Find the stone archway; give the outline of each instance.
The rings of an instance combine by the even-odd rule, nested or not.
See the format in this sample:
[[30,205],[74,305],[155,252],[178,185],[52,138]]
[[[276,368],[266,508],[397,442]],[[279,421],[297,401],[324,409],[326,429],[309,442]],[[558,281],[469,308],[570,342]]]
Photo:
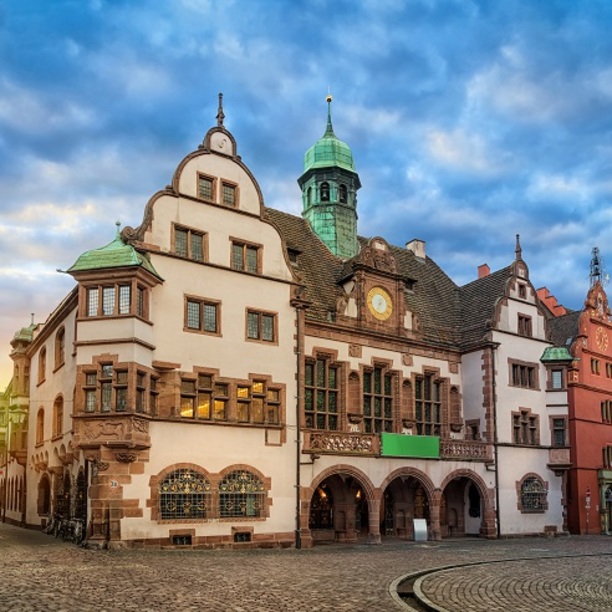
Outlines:
[[460,469],[452,472],[445,477],[440,489],[440,537],[475,535],[492,538],[496,537],[494,503],[494,489],[488,489],[480,476],[474,472],[466,469]]
[[372,543],[380,542],[380,535],[377,521],[371,519],[378,516],[379,503],[372,485],[367,476],[352,466],[339,465],[325,470],[314,479],[310,487],[302,489],[301,518],[302,544],[306,546],[327,542],[353,542],[364,539]]
[[414,519],[425,519],[428,526],[429,537],[436,539],[439,531],[435,489],[429,477],[424,473],[414,468],[401,468],[391,473],[381,485],[382,496],[380,518],[381,534],[402,539],[412,539],[414,535]]

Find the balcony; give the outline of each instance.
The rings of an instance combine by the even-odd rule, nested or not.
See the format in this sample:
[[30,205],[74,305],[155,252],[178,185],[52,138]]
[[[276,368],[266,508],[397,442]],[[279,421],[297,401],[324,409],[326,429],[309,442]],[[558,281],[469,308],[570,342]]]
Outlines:
[[420,458],[462,461],[471,461],[488,462],[492,461],[492,445],[482,441],[445,439],[441,439],[436,436],[424,436],[387,433],[375,434],[367,434],[352,432],[332,432],[313,430],[305,430],[303,452],[307,453],[364,456]]
[[376,456],[380,455],[380,440],[378,435],[370,434],[305,430],[304,433],[304,443],[303,452],[321,454],[334,454],[368,456]]

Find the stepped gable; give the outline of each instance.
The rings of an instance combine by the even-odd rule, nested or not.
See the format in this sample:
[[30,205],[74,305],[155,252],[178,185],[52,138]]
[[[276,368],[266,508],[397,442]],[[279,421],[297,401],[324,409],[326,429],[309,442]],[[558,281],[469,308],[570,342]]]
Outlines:
[[513,276],[514,270],[513,264],[488,275],[475,280],[459,288],[461,344],[462,350],[468,350],[476,347],[484,340],[488,329],[495,325],[496,305],[499,299],[506,295],[506,286],[509,279]]
[[555,346],[562,347],[569,347],[577,335],[579,330],[579,321],[582,311],[572,311],[567,314],[562,316],[549,318],[547,322],[551,341]]
[[297,271],[303,279],[307,289],[304,297],[312,302],[311,306],[306,310],[306,317],[312,319],[323,321],[329,321],[334,312],[337,299],[343,291],[337,284],[337,280],[341,275],[343,264],[342,260],[334,256],[320,239],[315,234],[306,220],[296,216],[270,208],[265,208],[265,216],[277,226],[289,250],[295,250],[298,254]]

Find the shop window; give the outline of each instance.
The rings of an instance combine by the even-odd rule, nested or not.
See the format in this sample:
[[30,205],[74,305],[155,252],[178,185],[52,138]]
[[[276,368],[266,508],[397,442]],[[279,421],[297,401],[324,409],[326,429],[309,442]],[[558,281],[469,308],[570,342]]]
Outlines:
[[329,359],[320,358],[313,362],[309,361],[305,366],[305,394],[304,398],[305,418],[305,425],[308,428],[334,430],[339,430],[339,383],[338,378],[339,370],[338,366],[331,363]]
[[251,518],[264,516],[266,489],[264,483],[254,474],[245,470],[239,470],[231,472],[220,481],[219,488],[219,514],[222,519],[232,517],[239,518]]

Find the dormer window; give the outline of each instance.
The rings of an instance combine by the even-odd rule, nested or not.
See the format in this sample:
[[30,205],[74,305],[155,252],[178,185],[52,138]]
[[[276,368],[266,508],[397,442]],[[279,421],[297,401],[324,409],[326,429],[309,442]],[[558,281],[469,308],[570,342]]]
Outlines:
[[222,184],[222,203],[227,206],[235,207],[237,203],[237,188],[235,185],[224,182]]
[[346,185],[342,184],[339,187],[339,202],[342,203],[347,203],[347,189]]
[[326,202],[330,200],[330,187],[328,182],[324,182],[321,184],[320,191],[320,200]]

